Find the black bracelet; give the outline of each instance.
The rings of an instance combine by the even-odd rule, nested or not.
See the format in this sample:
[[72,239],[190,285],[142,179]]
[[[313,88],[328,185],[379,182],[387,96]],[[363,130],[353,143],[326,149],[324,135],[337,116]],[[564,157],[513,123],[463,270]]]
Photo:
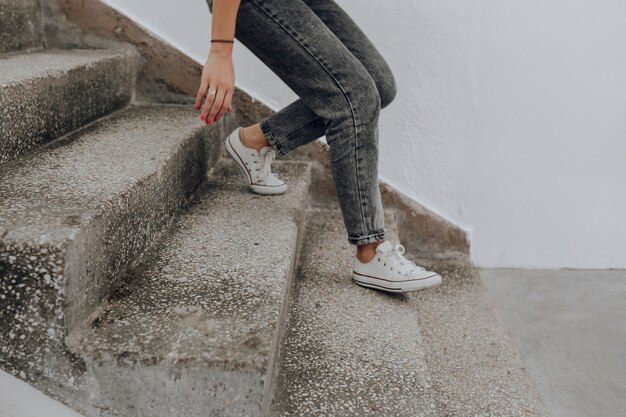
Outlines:
[[234,43],[234,40],[230,40],[216,39],[212,39],[211,42],[219,42]]

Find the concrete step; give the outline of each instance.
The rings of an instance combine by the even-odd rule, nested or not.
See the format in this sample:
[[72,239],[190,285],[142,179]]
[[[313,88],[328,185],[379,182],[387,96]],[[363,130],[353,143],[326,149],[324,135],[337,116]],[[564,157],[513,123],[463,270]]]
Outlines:
[[108,113],[129,103],[133,95],[138,54],[132,45],[121,44],[115,49],[44,50],[27,53],[13,53],[0,56],[0,164]]
[[[289,416],[437,416],[437,411],[432,393],[430,376],[424,355],[424,347],[418,324],[418,316],[405,295],[394,295],[360,287],[351,281],[351,263],[356,249],[347,242],[345,229],[339,210],[323,209],[311,209],[307,215],[307,226],[302,254],[294,285],[293,299],[279,359],[279,367],[270,416]],[[397,239],[394,216],[386,211],[385,223],[390,239]]]
[[190,210],[177,219],[168,235],[146,257],[143,263],[129,273],[127,285],[110,303],[90,328],[85,330],[74,346],[75,354],[83,356],[90,379],[87,391],[96,406],[110,411],[112,415],[161,417],[230,416],[262,416],[272,379],[274,358],[294,266],[311,174],[310,164],[301,162],[275,162],[273,168],[290,186],[284,195],[262,196],[249,192],[243,176],[231,160],[224,159],[206,184],[202,186]]
[[41,47],[43,40],[42,10],[41,9],[40,0],[0,0],[0,53],[28,48]]
[[475,267],[467,260],[439,260],[414,258],[409,255],[410,259],[440,273],[444,283],[439,287],[416,293],[410,299],[410,303],[419,314],[422,334],[427,346],[427,362],[432,376],[435,396],[441,416],[482,416],[509,417],[548,416],[526,369],[519,352],[506,327],[497,316],[494,305],[490,299]]
[[67,331],[77,327],[96,310],[118,284],[128,265],[159,236],[171,217],[189,198],[221,153],[221,142],[210,133],[222,131],[201,124],[193,106],[132,106],[35,151],[0,166],[0,367],[40,387],[51,381],[60,386],[66,383],[70,388],[80,363],[65,351],[64,340]]

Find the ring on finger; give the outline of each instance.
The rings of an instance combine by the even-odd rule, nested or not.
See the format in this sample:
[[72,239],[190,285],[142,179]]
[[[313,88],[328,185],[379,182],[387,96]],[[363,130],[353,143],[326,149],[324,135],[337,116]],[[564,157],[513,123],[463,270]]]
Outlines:
[[214,89],[209,89],[208,92],[209,95],[214,95],[216,94],[216,90]]

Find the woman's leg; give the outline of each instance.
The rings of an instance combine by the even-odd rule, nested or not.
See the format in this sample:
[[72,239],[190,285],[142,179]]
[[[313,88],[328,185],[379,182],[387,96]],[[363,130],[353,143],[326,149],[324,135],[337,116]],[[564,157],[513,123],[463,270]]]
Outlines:
[[[375,242],[385,237],[383,212],[378,180],[378,123],[381,101],[375,81],[364,66],[303,0],[242,0],[237,17],[236,38],[246,46],[283,80],[302,100],[315,116],[323,120],[326,135],[330,148],[332,172],[350,244],[360,244]],[[284,121],[294,131],[305,128],[308,122],[304,121],[311,113],[298,112],[298,120]],[[270,143],[279,145],[272,129],[265,124]]]
[[[363,65],[374,80],[381,100],[381,109],[387,107],[395,97],[397,89],[395,79],[391,70],[384,58],[365,34],[349,15],[334,0],[303,0],[320,19]],[[324,135],[326,131],[326,121],[311,110],[303,100],[299,98],[279,111],[261,120],[259,131],[273,138],[274,147],[279,154],[283,155]]]

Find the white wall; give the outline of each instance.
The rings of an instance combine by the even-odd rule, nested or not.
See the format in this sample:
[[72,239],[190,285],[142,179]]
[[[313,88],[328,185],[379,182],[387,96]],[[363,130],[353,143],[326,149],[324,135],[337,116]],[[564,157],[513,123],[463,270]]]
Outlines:
[[83,417],[82,415],[72,410],[61,403],[47,396],[25,382],[7,373],[0,370],[0,417]]
[[[626,268],[626,0],[549,0],[501,1],[401,0],[390,2],[367,0],[337,0],[358,22],[387,59],[397,79],[399,91],[395,101],[381,113],[380,125],[380,177],[416,200],[470,232],[472,259],[481,267]],[[211,15],[204,0],[133,0],[105,0],[200,63],[204,63],[209,47]],[[295,94],[240,44],[235,44],[236,85],[276,110],[296,99]]]

